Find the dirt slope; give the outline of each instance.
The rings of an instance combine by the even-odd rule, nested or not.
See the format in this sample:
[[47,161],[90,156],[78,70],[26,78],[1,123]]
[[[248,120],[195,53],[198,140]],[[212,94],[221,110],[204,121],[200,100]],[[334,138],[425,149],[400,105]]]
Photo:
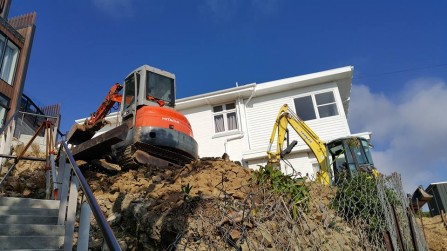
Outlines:
[[[286,201],[273,196],[265,190],[256,186],[252,181],[253,171],[232,162],[219,159],[207,159],[194,162],[180,169],[169,167],[142,167],[136,170],[111,174],[95,169],[88,165],[81,167],[123,250],[171,250],[175,247],[180,250],[283,250],[297,248],[301,250],[364,250],[367,242],[364,237],[356,235],[354,227],[348,225],[328,208],[328,204],[334,193],[331,189],[314,187],[310,192],[310,197],[315,198],[309,206],[309,211],[303,212],[297,220],[291,220]],[[23,161],[19,163],[17,169],[0,190],[0,196],[9,196],[43,198],[45,194],[44,162]],[[424,226],[430,250],[447,250],[447,232],[438,216],[434,218],[423,218]],[[99,250],[103,239],[93,222],[91,244],[92,250]]]
[[[137,170],[131,170],[127,172],[110,175],[87,170],[84,173],[103,211],[107,216],[118,237],[125,240],[120,243],[130,249],[162,249],[175,242],[178,234],[186,231],[188,218],[198,206],[206,208],[213,199],[225,199],[240,200],[245,198],[252,175],[251,170],[223,160],[201,160],[188,165],[181,169],[177,169],[170,167],[159,168],[155,167],[142,167]],[[212,215],[213,208],[205,210]]]
[[[133,250],[169,250],[173,248],[191,250],[265,250],[269,249],[282,250],[293,248],[301,250],[332,250],[335,245],[340,250],[359,250],[366,241],[361,236],[357,236],[351,228],[328,208],[329,201],[334,192],[326,188],[319,190],[316,186],[310,195],[318,198],[310,207],[311,213],[300,212],[297,220],[293,220],[285,199],[273,196],[271,192],[258,187],[252,181],[253,171],[232,162],[219,159],[210,159],[195,161],[181,169],[149,167],[142,167],[138,169],[112,175],[98,173],[91,169],[84,172],[102,209],[124,249]],[[101,239],[99,235],[94,237],[93,246],[99,247]]]
[[424,228],[425,232],[426,239],[430,250],[437,251],[447,251],[447,225],[444,225],[440,215],[433,217],[422,217],[423,226],[419,218],[418,221],[419,225]]

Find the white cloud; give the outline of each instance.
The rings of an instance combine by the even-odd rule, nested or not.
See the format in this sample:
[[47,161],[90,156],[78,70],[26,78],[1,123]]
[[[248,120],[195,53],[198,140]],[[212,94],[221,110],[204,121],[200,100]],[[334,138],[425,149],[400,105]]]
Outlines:
[[100,10],[106,13],[115,17],[126,17],[133,16],[134,13],[133,0],[93,0],[93,4]]
[[419,185],[427,186],[431,182],[447,181],[447,161],[446,154],[447,134],[447,86],[444,81],[437,79],[417,79],[407,84],[403,90],[393,100],[385,95],[371,92],[369,88],[363,85],[353,85],[350,105],[349,120],[352,132],[372,131],[372,143],[376,146],[374,150],[374,160],[378,169],[385,173],[397,172],[402,174],[402,178],[406,192],[412,192]]

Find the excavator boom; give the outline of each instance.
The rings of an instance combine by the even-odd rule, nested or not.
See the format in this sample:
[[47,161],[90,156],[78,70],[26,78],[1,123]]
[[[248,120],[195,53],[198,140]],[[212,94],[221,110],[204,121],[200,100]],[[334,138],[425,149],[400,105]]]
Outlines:
[[75,144],[79,144],[84,142],[92,138],[96,132],[104,126],[104,119],[115,104],[117,102],[121,103],[122,97],[119,93],[123,87],[120,83],[115,83],[110,89],[104,100],[98,108],[96,112],[92,113],[90,117],[85,120],[84,124],[75,124],[70,130],[67,136],[68,143]]
[[[328,172],[327,153],[325,142],[320,139],[306,124],[303,120],[290,109],[286,103],[280,109],[272,131],[269,144],[268,155],[269,163],[278,163],[285,154],[291,151],[293,146],[296,145],[296,141],[291,143],[294,145],[288,146],[283,152],[284,142],[287,131],[287,126],[290,125],[309,147],[317,158],[320,168],[317,178],[321,183],[329,184],[330,180]],[[276,151],[272,153],[271,149],[276,137],[277,134],[277,144]]]

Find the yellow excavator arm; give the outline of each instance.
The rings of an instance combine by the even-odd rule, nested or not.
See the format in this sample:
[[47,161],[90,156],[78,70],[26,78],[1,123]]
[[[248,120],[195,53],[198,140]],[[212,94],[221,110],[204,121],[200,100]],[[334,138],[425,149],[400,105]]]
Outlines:
[[[269,164],[274,164],[279,162],[283,156],[291,151],[294,145],[296,145],[296,141],[291,144],[283,151],[284,142],[287,132],[288,125],[290,125],[309,147],[316,157],[320,167],[320,170],[317,174],[317,180],[322,183],[329,185],[330,183],[328,159],[328,155],[325,142],[320,139],[306,123],[285,104],[280,109],[274,125],[270,139],[269,146],[267,151]],[[277,134],[277,145],[275,151],[270,151],[275,140]]]

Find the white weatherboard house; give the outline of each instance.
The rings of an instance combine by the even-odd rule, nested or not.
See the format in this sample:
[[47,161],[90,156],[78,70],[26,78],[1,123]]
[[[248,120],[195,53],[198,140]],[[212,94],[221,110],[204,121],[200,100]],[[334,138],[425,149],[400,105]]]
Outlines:
[[[267,163],[267,149],[275,120],[282,105],[287,104],[310,126],[321,139],[327,142],[334,139],[351,135],[347,120],[347,116],[350,97],[351,83],[354,67],[349,66],[330,70],[262,83],[254,83],[176,100],[176,109],[187,117],[192,127],[195,138],[199,146],[199,157],[221,157],[224,153],[228,154],[233,161],[240,161],[243,166],[255,169]],[[286,158],[297,172],[314,177],[319,168],[316,158],[301,138],[290,127],[290,141],[297,140],[298,144]],[[116,125],[117,113],[112,113],[106,119],[112,124],[101,129],[98,134],[105,132]],[[292,171],[285,164],[281,163],[282,168],[287,174]],[[369,139],[370,133],[356,134]],[[86,118],[75,121],[81,124]]]
[[[254,83],[223,90],[176,100],[176,109],[185,115],[191,123],[195,139],[199,143],[199,157],[220,157],[226,152],[232,161],[239,161],[245,166],[256,169],[267,162],[267,150],[274,123],[279,110],[283,104],[288,104],[325,142],[341,137],[351,135],[347,120],[347,116],[350,97],[351,83],[354,67],[348,66],[335,69],[258,84]],[[297,172],[314,177],[319,168],[317,161],[313,154],[293,129],[290,129],[290,141],[297,140],[298,144],[287,158]],[[370,134],[366,133],[362,136],[368,138]],[[284,163],[282,163],[283,170],[287,170]]]

